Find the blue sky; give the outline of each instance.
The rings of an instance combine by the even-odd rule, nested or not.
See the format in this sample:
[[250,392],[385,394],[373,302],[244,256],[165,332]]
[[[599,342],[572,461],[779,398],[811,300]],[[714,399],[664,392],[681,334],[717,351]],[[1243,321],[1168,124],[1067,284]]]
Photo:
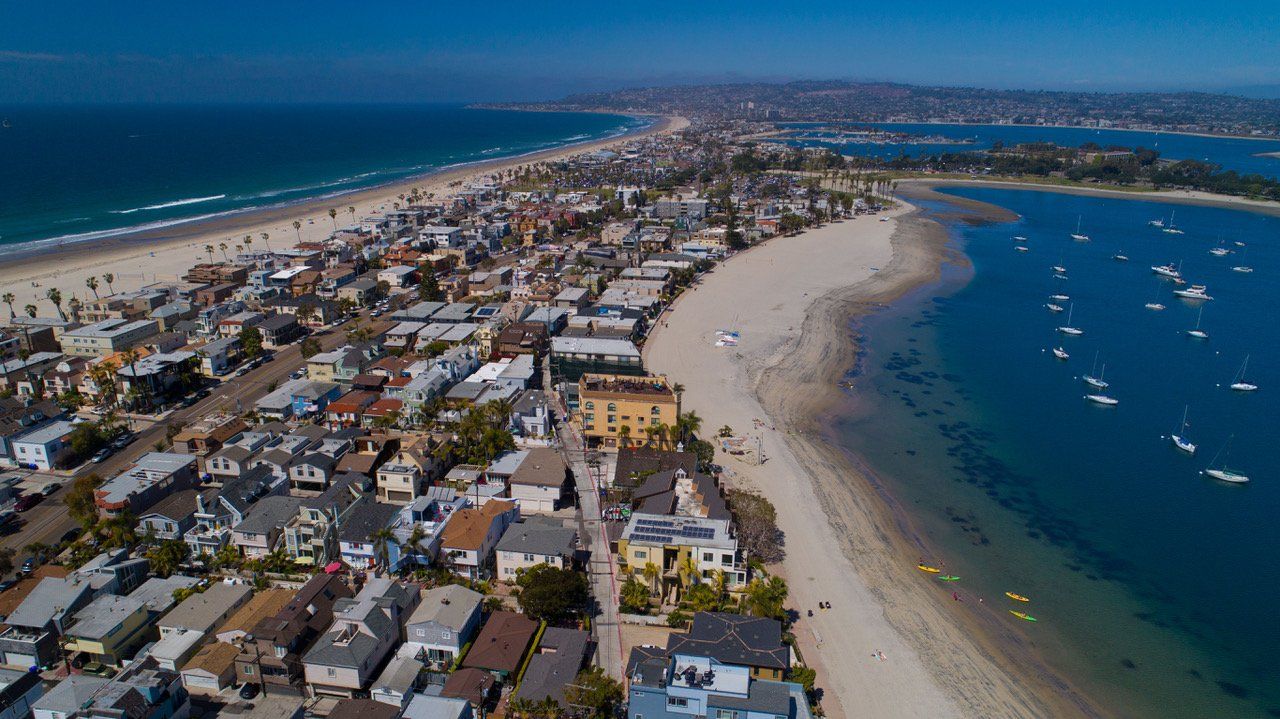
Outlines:
[[646,84],[832,78],[1011,88],[1078,89],[1215,89],[1280,84],[1280,0],[1268,2],[982,2],[642,2],[467,2],[428,0],[413,2],[75,2],[7,2],[0,11],[0,101],[457,101],[549,98],[570,92]]

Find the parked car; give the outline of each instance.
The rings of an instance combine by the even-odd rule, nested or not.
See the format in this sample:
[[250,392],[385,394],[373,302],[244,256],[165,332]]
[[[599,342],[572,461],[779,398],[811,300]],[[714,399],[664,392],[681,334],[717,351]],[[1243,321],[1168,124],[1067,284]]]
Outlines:
[[112,455],[114,450],[109,447],[104,447],[97,452],[92,456],[90,461],[94,463],[99,463],[105,460]]
[[11,579],[7,580],[0,581],[0,592],[6,591],[17,583],[16,580]]
[[44,499],[44,495],[39,493],[34,493],[21,495],[14,503],[14,510],[18,512],[25,512],[39,504]]
[[306,376],[306,369],[298,369],[290,374],[290,378],[295,379],[299,379]]
[[54,484],[50,483],[41,488],[40,492],[42,496],[46,497],[50,496],[56,492],[62,486],[59,484]]
[[67,530],[60,538],[59,543],[63,543],[75,541],[80,537],[82,530],[78,528],[74,528]]
[[31,574],[35,570],[36,563],[34,558],[28,558],[22,565],[20,569],[20,574],[24,576]]
[[251,700],[258,694],[259,688],[257,684],[246,682],[239,691],[240,698],[246,700]]

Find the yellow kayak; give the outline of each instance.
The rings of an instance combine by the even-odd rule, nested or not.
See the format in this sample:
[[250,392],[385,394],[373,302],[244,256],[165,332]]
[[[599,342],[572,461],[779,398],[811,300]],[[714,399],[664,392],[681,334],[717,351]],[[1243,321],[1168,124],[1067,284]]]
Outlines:
[[1010,613],[1022,620],[1030,622],[1037,622],[1038,620],[1034,617],[1022,612],[1010,610]]
[[929,573],[933,573],[935,574],[940,573],[940,569],[926,565],[922,564],[918,564],[917,567],[920,570]]
[[1005,592],[1006,596],[1014,600],[1022,602],[1030,602],[1029,598],[1021,595],[1010,592]]

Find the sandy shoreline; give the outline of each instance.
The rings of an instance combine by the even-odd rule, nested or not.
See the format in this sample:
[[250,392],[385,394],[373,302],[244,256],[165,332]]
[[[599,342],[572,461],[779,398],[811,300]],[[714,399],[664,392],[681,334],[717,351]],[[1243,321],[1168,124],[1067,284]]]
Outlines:
[[[1280,216],[1280,206],[1278,202],[1189,190],[1131,191],[1010,181],[991,181],[945,178],[914,177],[895,180],[903,191],[908,188],[922,188],[926,190],[949,186],[1023,190],[1145,201],[1174,204],[1182,204],[1242,210]],[[947,194],[946,199],[951,202],[961,199]]]
[[[225,242],[229,256],[248,234],[256,250],[266,247],[260,235],[268,232],[270,246],[277,249],[327,238],[334,228],[327,211],[332,207],[338,211],[338,226],[351,223],[348,207],[356,207],[355,218],[388,209],[413,187],[442,198],[451,184],[533,162],[546,162],[615,145],[644,136],[673,132],[688,126],[688,120],[671,115],[646,128],[621,135],[554,148],[533,153],[471,164],[350,194],[208,220],[51,248],[28,255],[5,257],[0,264],[0,293],[13,292],[18,313],[27,304],[36,304],[42,316],[54,315],[54,308],[44,295],[49,288],[57,287],[64,295],[64,307],[73,295],[82,299],[94,297],[84,281],[91,276],[99,277],[99,294],[109,294],[103,273],[115,274],[114,290],[130,290],[157,281],[175,281],[193,264],[210,259],[202,248],[213,244],[215,261],[223,258],[217,246]],[[300,232],[291,227],[294,220],[303,222]]]
[[[685,405],[701,414],[704,428],[733,427],[738,433],[761,438],[768,461],[760,467],[724,457],[731,485],[759,489],[777,506],[789,553],[782,567],[801,618],[795,630],[806,659],[818,667],[829,716],[1091,716],[1099,712],[1063,679],[1052,674],[1007,625],[986,612],[945,601],[912,567],[929,550],[881,484],[826,438],[826,418],[835,403],[848,400],[836,384],[856,362],[857,347],[849,329],[852,320],[936,279],[947,251],[945,231],[908,207],[894,211],[890,223],[861,218],[764,243],[722,264],[679,301],[646,343],[646,366],[686,385]],[[714,348],[714,331],[726,327],[738,328],[743,338],[737,348]],[[833,609],[805,616],[820,601],[832,601]],[[812,521],[819,508],[829,521]],[[888,661],[871,658],[882,650]]]

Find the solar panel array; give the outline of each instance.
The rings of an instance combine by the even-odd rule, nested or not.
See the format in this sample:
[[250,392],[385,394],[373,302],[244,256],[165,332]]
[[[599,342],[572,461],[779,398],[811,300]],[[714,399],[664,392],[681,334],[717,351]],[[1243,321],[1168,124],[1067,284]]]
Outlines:
[[667,520],[635,519],[636,529],[631,536],[634,541],[667,544],[672,543],[675,537],[697,540],[708,540],[714,538],[716,533],[713,528],[692,525],[686,526],[678,526],[676,522]]

